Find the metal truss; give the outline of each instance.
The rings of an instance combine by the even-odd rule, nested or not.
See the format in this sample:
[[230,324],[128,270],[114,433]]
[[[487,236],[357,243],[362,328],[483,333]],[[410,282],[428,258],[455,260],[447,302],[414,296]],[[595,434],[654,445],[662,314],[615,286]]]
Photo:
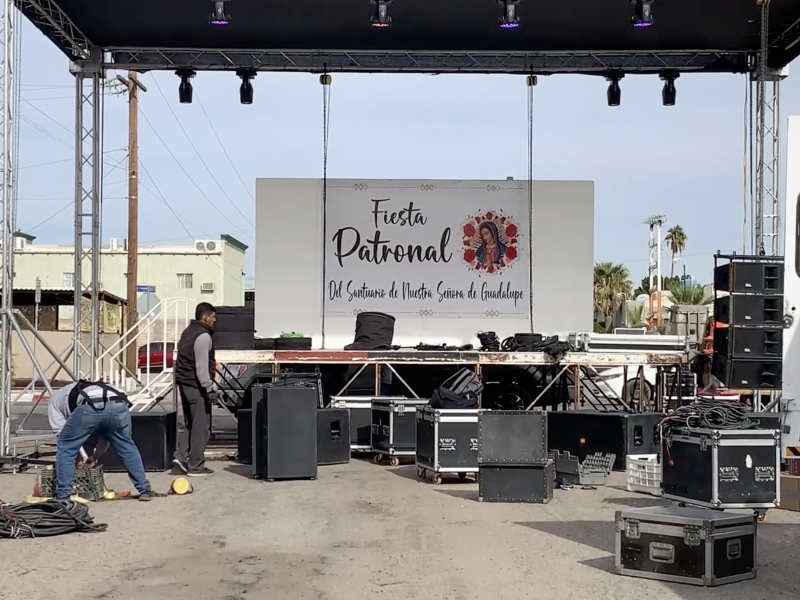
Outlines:
[[10,415],[12,380],[12,345],[13,329],[11,312],[13,308],[13,277],[15,213],[14,177],[13,173],[15,141],[14,114],[15,101],[14,94],[14,76],[16,64],[15,25],[15,12],[13,0],[3,0],[2,19],[0,23],[3,54],[0,85],[2,89],[3,104],[1,114],[0,132],[2,136],[1,146],[0,201],[2,201],[2,250],[2,303],[0,310],[0,455],[8,454],[10,442]]
[[96,371],[96,359],[100,354],[99,336],[100,322],[99,288],[100,274],[101,185],[102,140],[102,67],[97,53],[92,60],[73,64],[71,70],[75,76],[76,94],[75,130],[76,134],[75,199],[74,308],[73,371],[76,376],[95,380],[99,375]]
[[781,171],[780,140],[780,97],[781,79],[777,79],[756,86],[756,124],[755,165],[756,175],[754,235],[755,253],[771,256],[777,256],[782,254],[780,234],[781,222],[780,183]]
[[625,72],[630,73],[655,73],[666,70],[684,72],[699,71],[722,72],[747,72],[752,61],[748,60],[751,55],[744,52],[709,51],[639,52],[440,52],[406,51],[267,50],[259,51],[234,50],[110,48],[111,60],[104,67],[125,70],[173,70],[181,68],[211,71],[233,71],[244,68],[266,71],[324,72],[342,71],[347,72],[488,73],[536,74]]
[[13,2],[28,19],[67,54],[73,60],[90,60],[92,45],[88,39],[63,11],[54,0],[13,0]]

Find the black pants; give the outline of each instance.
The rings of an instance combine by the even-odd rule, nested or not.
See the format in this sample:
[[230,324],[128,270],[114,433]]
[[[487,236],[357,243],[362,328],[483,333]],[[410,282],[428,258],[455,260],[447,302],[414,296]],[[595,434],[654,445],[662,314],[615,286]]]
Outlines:
[[201,471],[205,466],[204,454],[210,435],[210,428],[212,407],[207,391],[203,388],[196,388],[179,385],[183,415],[183,429],[179,431],[175,457],[187,465],[190,471]]

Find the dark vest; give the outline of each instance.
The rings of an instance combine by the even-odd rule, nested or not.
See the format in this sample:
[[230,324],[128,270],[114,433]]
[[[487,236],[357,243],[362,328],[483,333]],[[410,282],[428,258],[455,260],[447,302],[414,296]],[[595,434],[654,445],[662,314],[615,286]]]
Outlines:
[[[196,366],[194,352],[194,344],[198,337],[205,333],[212,334],[212,331],[202,323],[198,321],[192,321],[182,334],[178,344],[177,355],[174,368],[175,374],[175,380],[178,385],[199,388],[200,384],[196,374]],[[213,342],[209,358],[209,372],[212,379],[214,378],[215,360]]]

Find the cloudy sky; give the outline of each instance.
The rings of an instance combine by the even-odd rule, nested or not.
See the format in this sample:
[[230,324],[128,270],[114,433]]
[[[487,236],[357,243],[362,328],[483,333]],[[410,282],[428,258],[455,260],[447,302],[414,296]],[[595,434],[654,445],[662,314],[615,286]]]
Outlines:
[[[622,81],[622,106],[610,109],[605,102],[606,82],[601,78],[575,75],[541,78],[536,91],[534,171],[537,179],[592,180],[596,183],[595,260],[622,262],[629,266],[635,283],[646,274],[648,230],[642,221],[651,214],[665,214],[669,225],[680,224],[688,234],[685,267],[697,280],[708,281],[715,250],[742,250],[743,135],[746,85],[744,75],[685,75],[677,81],[678,99],[676,107],[662,107],[657,76],[628,77]],[[260,73],[254,81],[255,104],[243,107],[238,101],[239,80],[232,74],[200,73],[193,81],[196,101],[191,106],[178,104],[178,79],[172,72],[142,75],[148,91],[141,99],[140,136],[141,180],[140,243],[179,244],[228,233],[253,246],[254,180],[258,177],[320,177],[322,172],[322,92],[316,75]],[[398,178],[527,178],[526,86],[524,77],[511,76],[333,75],[329,159],[329,177]],[[18,228],[37,237],[37,243],[72,243],[74,86],[66,58],[26,21],[22,29],[20,167]],[[126,237],[126,189],[127,101],[123,95],[106,97],[105,138],[106,164],[103,240]],[[800,75],[785,81],[782,100],[783,117],[800,113]],[[569,231],[569,222],[553,225]],[[252,274],[253,252],[247,268]]]

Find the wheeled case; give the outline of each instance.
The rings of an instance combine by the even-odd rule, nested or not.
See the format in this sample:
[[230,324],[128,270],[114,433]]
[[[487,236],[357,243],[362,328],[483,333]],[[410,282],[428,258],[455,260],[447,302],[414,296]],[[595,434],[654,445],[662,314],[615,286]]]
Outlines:
[[[336,396],[331,398],[331,408],[348,409],[350,414],[350,450],[356,452],[368,452],[372,450],[371,440],[372,420],[372,403],[376,400],[385,400],[391,397],[352,396]],[[406,397],[392,397],[391,399],[402,400]]]
[[478,473],[478,409],[437,409],[426,406],[416,409],[416,456],[417,478],[424,479],[429,472],[433,474],[433,484],[442,483],[442,475],[447,473],[458,474],[461,479],[466,479],[468,473]]
[[374,398],[372,404],[371,444],[375,462],[380,464],[385,456],[389,456],[391,465],[397,467],[400,463],[400,457],[415,456],[416,438],[416,408],[429,404],[429,399],[412,399]]
[[617,572],[624,575],[662,581],[712,587],[755,578],[757,573],[756,564],[756,537],[757,527],[755,515],[734,514],[698,508],[684,508],[672,506],[659,506],[616,512],[615,564]]
[[679,427],[664,436],[662,454],[663,489],[665,498],[688,504],[718,509],[766,509],[778,507],[780,499],[779,479],[781,459],[780,431],[767,429],[733,430],[699,429]]

